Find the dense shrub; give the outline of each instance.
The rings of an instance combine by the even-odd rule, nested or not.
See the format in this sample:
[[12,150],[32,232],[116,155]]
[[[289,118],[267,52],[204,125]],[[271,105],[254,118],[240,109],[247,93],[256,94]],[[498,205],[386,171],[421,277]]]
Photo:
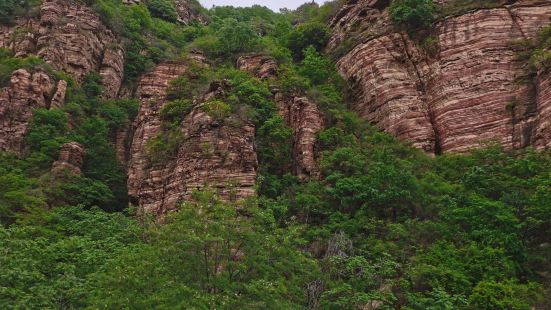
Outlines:
[[160,18],[170,22],[176,22],[178,18],[178,15],[175,8],[173,1],[167,0],[147,0],[147,6],[152,16]]
[[287,46],[292,52],[295,58],[296,59],[300,59],[304,56],[302,54],[303,50],[312,45],[317,51],[322,51],[328,41],[329,37],[329,31],[327,27],[323,24],[319,22],[309,22],[298,26],[290,32],[287,38]]
[[392,21],[398,26],[406,29],[410,31],[429,26],[435,20],[436,6],[432,0],[393,0],[390,6],[389,10]]

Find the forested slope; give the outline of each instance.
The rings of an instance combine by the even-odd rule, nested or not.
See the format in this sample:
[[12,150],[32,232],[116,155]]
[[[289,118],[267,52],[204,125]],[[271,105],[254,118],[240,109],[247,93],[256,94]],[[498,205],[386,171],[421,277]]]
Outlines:
[[[217,7],[207,10],[194,1],[170,0],[129,1],[109,0],[19,2],[8,0],[0,4],[0,308],[219,309],[548,309],[551,302],[551,157],[544,143],[525,143],[517,148],[500,136],[450,148],[434,142],[434,123],[406,122],[409,127],[395,132],[384,125],[404,122],[393,103],[424,104],[417,84],[425,77],[411,81],[411,67],[422,62],[446,76],[446,67],[429,51],[443,52],[432,31],[443,37],[444,21],[479,14],[492,19],[496,10],[508,12],[501,2],[412,0],[328,2],[322,6],[306,4],[293,11],[274,12],[259,6],[249,8]],[[547,112],[550,29],[534,12],[533,35],[509,41],[511,51],[499,61],[512,62],[501,74],[509,81],[514,70],[538,90],[538,109],[528,108],[510,129],[523,123],[546,140],[550,123],[533,117]],[[488,99],[498,101],[509,114],[524,107],[505,95]],[[403,59],[400,52],[424,49],[427,59]],[[392,48],[369,49],[399,36],[401,43]],[[426,133],[430,127],[432,139],[411,140],[411,133]],[[493,126],[481,122],[466,130],[485,130]],[[372,38],[369,26],[388,31]],[[364,69],[393,69],[370,76]],[[503,52],[484,46],[473,51]],[[530,8],[528,1],[515,1],[522,8]],[[478,57],[485,67],[494,60]],[[491,73],[484,81],[494,86]],[[480,27],[477,32],[492,31],[496,29]],[[488,103],[482,94],[478,106]],[[354,58],[357,53],[374,58]],[[373,120],[369,113],[385,116]],[[339,38],[344,32],[355,36]],[[476,95],[488,88],[476,88]]]

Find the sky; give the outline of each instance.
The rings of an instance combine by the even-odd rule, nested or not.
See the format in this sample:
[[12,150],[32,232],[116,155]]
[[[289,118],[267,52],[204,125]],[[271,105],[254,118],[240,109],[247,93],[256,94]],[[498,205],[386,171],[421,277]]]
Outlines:
[[[266,6],[277,12],[278,12],[280,8],[285,8],[294,9],[306,2],[310,2],[312,0],[199,0],[205,8],[210,8],[214,5],[223,6],[221,5],[243,6],[251,6],[255,4]],[[316,2],[321,3],[325,2],[322,0],[317,0]]]

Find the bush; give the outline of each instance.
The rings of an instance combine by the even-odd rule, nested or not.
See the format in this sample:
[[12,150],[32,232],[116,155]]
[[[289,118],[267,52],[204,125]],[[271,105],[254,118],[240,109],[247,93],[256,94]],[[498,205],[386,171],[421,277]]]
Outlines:
[[176,22],[178,18],[178,14],[175,8],[173,1],[167,0],[147,0],[147,6],[152,16],[157,17],[170,22]]
[[171,101],[165,104],[162,108],[160,112],[160,116],[163,121],[176,126],[180,124],[186,115],[190,113],[193,107],[192,101],[187,99],[176,99],[178,100]]
[[218,121],[221,121],[228,117],[231,113],[232,109],[230,105],[222,101],[218,100],[214,100],[204,103],[201,107],[201,109],[214,119]]
[[303,50],[312,45],[317,51],[321,52],[326,45],[329,39],[329,29],[325,24],[318,22],[310,22],[298,26],[290,32],[287,38],[287,46],[292,52],[295,59],[301,59],[303,56]]
[[406,29],[409,31],[413,31],[417,29],[427,27],[431,25],[435,18],[436,6],[433,2],[433,0],[393,0],[389,9],[390,15],[392,20],[398,27]]

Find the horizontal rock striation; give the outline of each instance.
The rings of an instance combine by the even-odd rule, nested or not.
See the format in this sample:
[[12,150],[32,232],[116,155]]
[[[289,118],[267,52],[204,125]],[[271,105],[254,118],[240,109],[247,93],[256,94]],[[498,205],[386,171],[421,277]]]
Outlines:
[[0,46],[12,49],[17,56],[37,55],[58,70],[69,73],[79,81],[90,72],[95,71],[100,72],[103,80],[106,98],[115,98],[122,83],[123,75],[124,54],[119,44],[120,40],[101,21],[99,15],[90,8],[75,1],[45,0],[41,5],[38,16],[27,19],[19,19],[15,27],[3,27],[0,31]]
[[53,173],[61,173],[65,171],[75,174],[80,174],[82,166],[83,166],[86,153],[84,146],[76,142],[70,142],[65,144],[61,147],[59,156],[58,160],[53,163],[52,170]]
[[461,15],[446,18],[434,24],[431,34],[435,40],[434,46],[422,48],[405,34],[392,31],[389,25],[385,1],[350,1],[332,23],[335,30],[329,49],[335,54],[335,46],[349,39],[345,31],[354,25],[358,29],[353,48],[337,61],[339,72],[349,81],[355,100],[353,108],[365,119],[397,137],[429,152],[464,152],[490,141],[497,141],[508,149],[519,148],[534,144],[536,132],[546,131],[536,112],[542,109],[532,86],[517,82],[523,74],[523,65],[516,60],[512,41],[532,38],[542,26],[549,24],[551,16],[551,2],[526,0],[498,8],[474,10]]
[[[201,104],[196,104],[192,111],[185,117],[179,128],[181,139],[176,154],[163,163],[152,163],[147,154],[147,142],[162,132],[162,124],[159,114],[161,108],[166,102],[166,92],[170,81],[185,73],[187,68],[186,63],[168,63],[160,65],[152,72],[143,77],[138,87],[137,94],[141,102],[140,111],[134,124],[133,137],[128,168],[128,188],[131,201],[143,208],[144,212],[160,215],[176,208],[178,202],[190,199],[193,191],[208,186],[214,188],[226,199],[234,199],[247,197],[256,193],[254,188],[258,166],[254,141],[255,130],[253,125],[246,121],[233,118],[223,120],[216,120],[203,111]],[[225,86],[221,82],[198,102],[203,102],[223,92]]]
[[66,82],[62,80],[57,83],[47,74],[41,71],[35,72],[30,72],[24,69],[20,69],[13,72],[11,77],[9,86],[0,89],[0,151],[7,151],[21,156],[25,149],[24,138],[34,110],[38,108],[53,108],[62,106],[64,102],[66,87]]
[[[274,97],[279,113],[293,132],[292,158],[293,160],[293,173],[302,180],[319,177],[319,170],[316,159],[317,156],[315,148],[317,140],[317,133],[323,129],[323,121],[322,116],[316,104],[305,97],[298,95],[288,96],[274,89]],[[277,62],[271,57],[259,54],[255,55],[243,56],[237,60],[237,67],[242,70],[262,79],[266,79],[273,77],[277,74]]]
[[537,121],[535,129],[535,147],[538,149],[546,149],[551,148],[551,72],[541,72],[536,79],[536,91],[537,95],[536,99],[537,105]]

